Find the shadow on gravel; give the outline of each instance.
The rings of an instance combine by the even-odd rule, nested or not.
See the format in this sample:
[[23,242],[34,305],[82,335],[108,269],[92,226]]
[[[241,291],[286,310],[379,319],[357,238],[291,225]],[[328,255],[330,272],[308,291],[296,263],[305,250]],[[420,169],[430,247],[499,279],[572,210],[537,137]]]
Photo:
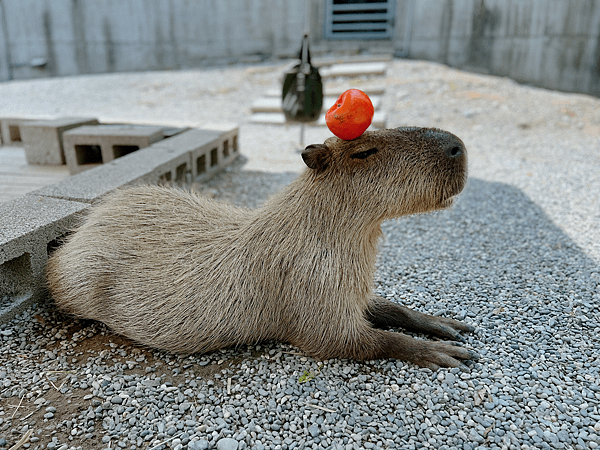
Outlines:
[[[600,345],[592,336],[597,336],[600,331],[599,305],[600,265],[586,254],[533,202],[519,189],[507,184],[471,178],[464,192],[451,209],[430,214],[406,217],[384,222],[383,228],[386,238],[382,241],[375,286],[381,293],[421,310],[450,314],[478,325],[483,342],[470,342],[484,357],[482,362],[494,360],[509,366],[521,364],[530,371],[537,363],[550,359],[563,368],[565,373],[597,364]],[[241,206],[256,207],[292,181],[298,174],[292,173],[245,172],[240,170],[242,162],[234,170],[221,174],[205,186],[217,199],[232,201]]]
[[[533,202],[520,190],[510,185],[471,178],[464,192],[450,210],[425,215],[406,217],[383,223],[385,237],[380,254],[376,287],[384,294],[422,310],[437,311],[444,307],[448,314],[478,325],[483,343],[469,341],[483,355],[482,364],[495,361],[507,367],[532,369],[551,366],[565,373],[592,370],[592,375],[597,377],[600,346],[597,337],[600,330],[599,304],[600,264],[588,256]],[[599,390],[596,384],[590,383],[593,390]]]

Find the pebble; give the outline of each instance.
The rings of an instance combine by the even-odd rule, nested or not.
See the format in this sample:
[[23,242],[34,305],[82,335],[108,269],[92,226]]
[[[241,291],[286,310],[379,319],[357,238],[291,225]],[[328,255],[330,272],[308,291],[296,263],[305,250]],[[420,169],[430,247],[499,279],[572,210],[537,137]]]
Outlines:
[[[600,232],[598,170],[597,135],[592,135],[600,120],[600,99],[522,86],[506,79],[456,71],[442,65],[419,61],[393,60],[383,81],[387,82],[385,106],[390,127],[405,125],[438,126],[457,133],[469,148],[470,180],[453,207],[445,211],[385,221],[374,283],[375,293],[426,313],[463,320],[478,327],[474,334],[464,334],[466,345],[483,356],[465,372],[446,368],[433,373],[398,360],[357,361],[345,360],[313,361],[289,345],[270,342],[186,357],[142,348],[111,333],[104,325],[60,316],[47,303],[29,307],[0,329],[0,446],[13,447],[27,427],[48,428],[30,448],[87,449],[96,438],[104,448],[252,449],[333,448],[337,449],[430,448],[594,448],[600,433],[600,369],[594,360],[600,352],[599,334]],[[282,64],[134,74],[59,78],[0,84],[0,99],[24,109],[29,97],[19,90],[32,84],[37,98],[47,83],[58,93],[84,83],[82,94],[62,97],[94,98],[94,110],[105,117],[129,117],[132,107],[120,112],[114,109],[151,97],[156,105],[137,109],[152,123],[165,116],[184,123],[235,122],[249,108],[256,86],[278,86]],[[295,128],[241,123],[240,148],[248,160],[237,163],[197,188],[215,199],[253,208],[296,177],[301,165]],[[321,142],[331,134],[323,127],[306,127],[307,142]],[[34,404],[45,414],[43,425],[26,417]],[[102,92],[111,92],[110,108],[102,114]],[[65,443],[46,437],[53,432],[73,439]],[[10,409],[22,399],[29,409]],[[54,114],[35,105],[36,114]],[[88,110],[61,108],[84,114]],[[55,100],[47,108],[61,107]],[[575,116],[561,112],[567,107]]]
[[238,443],[239,442],[234,439],[230,438],[222,438],[224,439],[220,439],[217,443],[217,450],[237,450],[238,448]]
[[188,450],[205,450],[209,448],[209,443],[206,439],[201,439],[196,441],[192,441],[188,443]]

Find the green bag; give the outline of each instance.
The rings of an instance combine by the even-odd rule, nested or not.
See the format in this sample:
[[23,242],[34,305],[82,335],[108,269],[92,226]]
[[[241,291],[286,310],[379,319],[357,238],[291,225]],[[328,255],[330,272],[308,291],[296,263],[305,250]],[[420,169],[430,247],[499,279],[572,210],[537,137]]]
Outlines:
[[302,44],[299,56],[300,62],[285,74],[282,92],[282,104],[285,117],[287,121],[296,122],[312,122],[318,120],[320,116],[323,104],[323,87],[321,77],[317,68],[311,65],[310,58],[308,38],[308,34],[304,34]]

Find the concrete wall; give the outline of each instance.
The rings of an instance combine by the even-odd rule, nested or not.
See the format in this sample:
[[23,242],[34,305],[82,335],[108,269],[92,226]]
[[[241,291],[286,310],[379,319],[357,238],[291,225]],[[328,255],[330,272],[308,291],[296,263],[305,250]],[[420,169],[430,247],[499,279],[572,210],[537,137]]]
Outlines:
[[[301,34],[308,23],[311,30],[314,53],[334,51],[353,53],[357,51],[389,52],[406,57],[438,61],[457,67],[510,77],[520,81],[545,87],[600,95],[600,0],[396,0],[396,16],[393,39],[385,41],[333,41],[323,39],[326,0],[107,0],[0,0],[0,80],[89,73],[195,67],[203,64],[253,58],[291,56],[297,51]],[[46,61],[45,67],[30,67],[35,60]]]
[[396,48],[413,58],[434,60],[456,67],[510,77],[518,81],[556,89],[600,95],[600,1],[595,0],[406,0],[399,9],[396,24],[396,37],[402,36],[410,26],[410,39],[406,49],[396,39]]
[[[223,61],[244,56],[270,56],[289,52],[296,47],[304,26],[304,3],[292,0],[108,0],[0,0],[0,74],[0,80],[89,73],[177,68],[198,66],[207,61]],[[47,62],[44,68],[31,67],[30,62],[40,58]]]

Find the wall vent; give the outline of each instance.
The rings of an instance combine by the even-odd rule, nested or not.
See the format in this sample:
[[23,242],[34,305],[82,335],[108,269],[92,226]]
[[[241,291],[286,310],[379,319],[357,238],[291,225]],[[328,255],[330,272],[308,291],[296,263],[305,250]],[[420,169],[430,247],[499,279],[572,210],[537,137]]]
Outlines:
[[390,39],[392,36],[395,0],[326,0],[325,35],[326,39]]

